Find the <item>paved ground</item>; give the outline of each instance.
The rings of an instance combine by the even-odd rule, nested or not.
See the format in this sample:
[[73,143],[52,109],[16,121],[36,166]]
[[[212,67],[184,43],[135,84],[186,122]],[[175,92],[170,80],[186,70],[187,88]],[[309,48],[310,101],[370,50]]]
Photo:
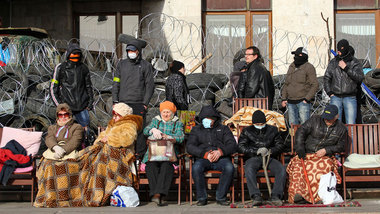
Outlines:
[[249,208],[238,208],[234,209],[227,207],[222,207],[212,202],[204,207],[197,207],[196,205],[190,206],[189,203],[183,203],[180,207],[174,202],[165,207],[158,207],[152,203],[146,203],[136,208],[99,207],[97,208],[33,208],[29,202],[0,202],[0,213],[12,214],[25,213],[45,213],[58,214],[81,213],[125,213],[142,213],[157,214],[164,213],[162,214],[182,213],[186,214],[195,213],[199,214],[204,213],[342,213],[380,213],[380,199],[357,199],[362,205],[362,207],[329,208]]

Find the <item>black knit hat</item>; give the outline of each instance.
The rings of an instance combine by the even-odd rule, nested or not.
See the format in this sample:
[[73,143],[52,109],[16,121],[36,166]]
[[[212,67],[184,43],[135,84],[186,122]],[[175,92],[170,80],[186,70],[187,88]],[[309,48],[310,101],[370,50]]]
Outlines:
[[184,64],[182,62],[174,60],[171,65],[170,67],[170,71],[173,72],[177,72],[182,68],[184,68]]
[[252,118],[252,122],[253,124],[260,123],[266,123],[266,117],[264,113],[260,110],[257,110],[253,113]]

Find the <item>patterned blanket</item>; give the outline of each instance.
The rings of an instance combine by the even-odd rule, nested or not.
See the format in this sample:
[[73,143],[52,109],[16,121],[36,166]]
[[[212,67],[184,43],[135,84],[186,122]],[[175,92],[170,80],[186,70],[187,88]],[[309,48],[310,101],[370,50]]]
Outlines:
[[242,108],[237,112],[229,119],[223,122],[223,124],[228,126],[231,127],[232,131],[235,136],[237,135],[237,125],[242,126],[248,126],[252,125],[252,117],[253,113],[257,110],[259,110],[263,111],[266,116],[266,118],[267,124],[272,125],[278,127],[279,131],[285,131],[287,130],[285,120],[283,115],[277,112],[268,110],[261,109],[249,106],[247,106]]
[[100,142],[97,142],[92,146],[80,151],[78,159],[71,159],[59,162],[42,158],[37,172],[38,184],[38,193],[34,205],[36,207],[84,207],[82,206],[94,207],[107,205],[112,192],[118,185],[129,186],[133,186],[135,177],[131,171],[131,166],[133,162],[133,154],[128,148],[116,148]]
[[[342,180],[337,170],[338,166],[337,161],[335,157],[326,157],[328,156],[319,157],[314,154],[307,154],[306,159],[304,161],[313,196],[314,196],[314,201],[317,202],[321,200],[318,195],[319,183],[321,176],[328,173],[332,171],[334,172],[337,178],[337,183],[341,184]],[[286,170],[289,176],[288,203],[294,203],[294,198],[295,194],[299,194],[306,200],[311,203],[312,202],[307,185],[303,171],[301,160],[296,156],[291,159]]]

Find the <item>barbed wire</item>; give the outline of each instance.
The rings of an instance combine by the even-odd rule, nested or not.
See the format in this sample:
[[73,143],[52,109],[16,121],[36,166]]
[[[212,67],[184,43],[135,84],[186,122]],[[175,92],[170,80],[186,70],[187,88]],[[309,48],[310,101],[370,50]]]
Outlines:
[[[244,48],[249,35],[253,35],[253,43],[260,48],[267,68],[272,68],[276,89],[273,110],[287,114],[281,106],[280,94],[285,78],[285,74],[290,64],[293,60],[290,52],[301,46],[307,47],[309,52],[309,60],[322,75],[328,64],[328,38],[304,35],[279,29],[274,29],[267,26],[257,27],[251,27],[246,33],[244,25],[228,25],[199,27],[193,24],[165,14],[157,13],[150,14],[143,18],[130,34],[147,41],[148,45],[142,52],[143,58],[151,62],[156,71],[155,82],[156,87],[149,105],[150,109],[147,115],[147,121],[159,113],[158,104],[165,100],[165,79],[168,74],[168,64],[174,59],[183,61],[188,69],[199,63],[205,55],[212,53],[212,57],[200,67],[207,73],[198,73],[186,75],[192,98],[190,109],[199,112],[202,106],[206,104],[214,104],[226,119],[232,115],[232,109],[228,104],[232,96],[229,79],[234,63],[244,59]],[[65,48],[71,42],[77,41],[77,39],[67,40],[41,39],[25,36],[11,36],[11,42],[9,48],[11,55],[9,63],[4,67],[0,67],[0,123],[7,126],[18,127],[36,125],[43,131],[55,121],[55,106],[51,100],[49,90],[49,85],[55,66],[65,60]],[[106,51],[106,46],[110,46],[108,41],[89,39],[91,35],[87,35],[86,41],[79,41],[83,52],[83,61],[89,67],[94,90],[94,110],[90,112],[91,127],[95,130],[97,126],[106,126],[112,111],[112,97],[111,93],[113,72],[118,62],[115,44],[110,53]],[[367,99],[367,95],[363,94],[364,105],[362,107],[363,122],[374,122],[378,120],[380,109],[376,102]],[[323,93],[321,76],[319,79],[320,86],[313,102],[312,114],[319,114],[328,102],[327,96]],[[376,45],[370,44],[366,41],[350,41],[356,48],[367,48],[367,59],[376,49]],[[269,52],[269,34],[273,43]],[[95,43],[100,49],[92,52]],[[370,59],[377,62],[372,66],[379,65],[379,60]]]

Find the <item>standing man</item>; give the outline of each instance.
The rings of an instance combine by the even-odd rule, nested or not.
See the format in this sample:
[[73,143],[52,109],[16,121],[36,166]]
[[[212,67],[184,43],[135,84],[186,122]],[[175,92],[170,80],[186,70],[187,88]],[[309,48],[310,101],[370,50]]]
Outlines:
[[314,97],[318,90],[318,83],[316,75],[316,71],[314,66],[308,62],[308,53],[305,47],[300,47],[295,51],[291,52],[294,56],[294,61],[289,67],[284,85],[282,89],[282,107],[287,106],[288,110],[289,120],[289,124],[301,124],[308,120],[310,116],[311,101]]
[[254,46],[251,46],[246,49],[245,54],[245,58],[247,65],[247,71],[242,74],[238,84],[238,98],[263,98],[268,97],[268,104],[269,104],[268,108],[271,110],[272,108],[275,90],[273,80],[271,75],[269,71],[265,67],[262,62],[262,58],[260,52],[258,48]]
[[364,77],[362,66],[360,62],[354,57],[352,55],[349,50],[349,41],[343,39],[338,42],[337,46],[337,50],[338,54],[335,58],[330,61],[325,73],[324,78],[324,89],[330,98],[330,103],[338,107],[339,120],[342,120],[342,110],[344,107],[345,118],[347,124],[354,124],[356,120],[357,114],[357,103],[356,96],[358,88],[357,86],[360,85]]
[[[133,109],[133,114],[142,116],[144,120],[143,125],[145,127],[145,117],[149,102],[153,94],[154,90],[153,68],[151,64],[142,58],[141,51],[146,45],[146,41],[135,39],[129,39],[126,43],[127,59],[120,60],[114,74],[112,93],[113,103],[123,102]],[[138,136],[136,148],[136,153],[142,155],[145,153],[146,145],[146,140],[141,130]]]
[[57,105],[64,103],[68,104],[74,115],[77,122],[85,128],[87,135],[89,132],[88,127],[90,123],[89,110],[92,110],[93,106],[93,92],[89,69],[85,64],[81,62],[82,58],[82,51],[77,43],[69,43],[66,53],[66,61],[57,65],[55,69],[51,83],[50,89],[53,102]]
[[187,142],[187,152],[195,157],[196,160],[192,168],[192,176],[196,187],[197,199],[197,206],[203,206],[207,204],[207,197],[206,184],[204,176],[204,172],[208,170],[217,170],[222,172],[219,178],[219,183],[216,192],[216,198],[218,205],[227,206],[230,204],[226,199],[226,195],[229,189],[234,173],[234,167],[231,161],[230,155],[236,152],[237,148],[237,145],[232,133],[228,127],[221,124],[220,121],[220,116],[213,106],[203,106],[199,115],[201,123],[192,129]]
[[[240,153],[244,154],[245,164],[244,169],[249,193],[253,201],[253,206],[260,206],[263,202],[259,188],[257,186],[257,180],[256,178],[258,170],[263,167],[263,158],[269,154],[272,157],[277,156],[283,152],[285,147],[284,143],[279,134],[277,127],[266,124],[266,115],[260,110],[256,110],[252,116],[252,125],[244,129],[243,130],[239,138],[238,149]],[[283,192],[286,180],[286,171],[284,166],[277,160],[273,158],[269,159],[268,169],[275,174],[275,181],[273,190],[271,195],[270,202],[276,206],[281,206],[282,204],[281,198],[283,197]]]

